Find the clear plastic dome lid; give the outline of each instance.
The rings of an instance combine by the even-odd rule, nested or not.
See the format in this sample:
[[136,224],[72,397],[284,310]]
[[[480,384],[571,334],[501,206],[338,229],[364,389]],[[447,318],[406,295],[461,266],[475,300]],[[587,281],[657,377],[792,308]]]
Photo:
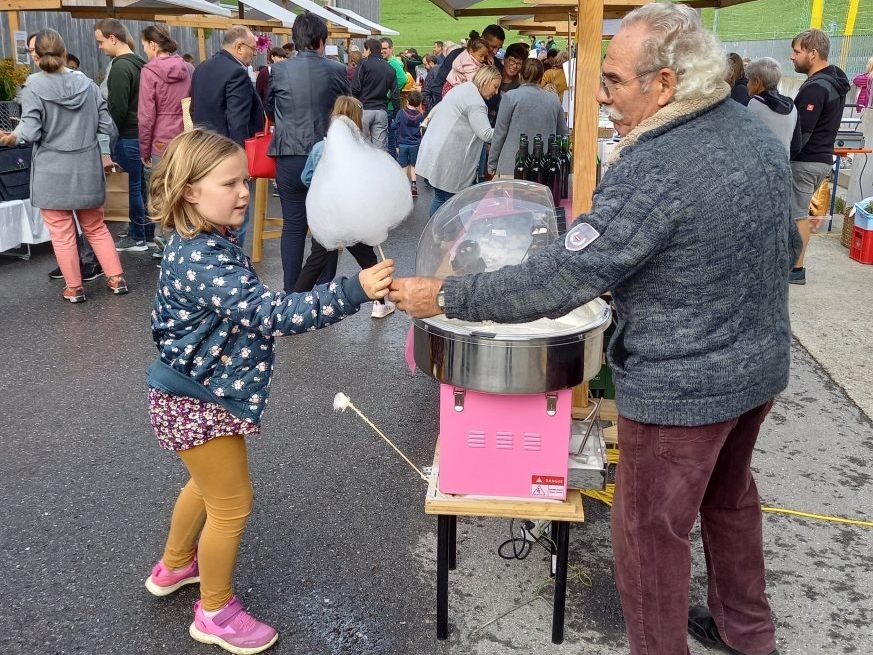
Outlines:
[[520,264],[556,240],[558,233],[554,204],[549,190],[544,186],[530,182],[511,180],[478,184],[455,195],[439,209],[426,225],[418,246],[416,264],[416,275],[442,278],[497,270],[505,266]]

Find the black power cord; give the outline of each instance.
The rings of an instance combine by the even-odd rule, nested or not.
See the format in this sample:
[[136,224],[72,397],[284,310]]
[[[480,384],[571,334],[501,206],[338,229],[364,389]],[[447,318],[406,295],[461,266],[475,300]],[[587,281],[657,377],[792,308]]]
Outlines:
[[[497,550],[498,554],[502,559],[511,560],[522,560],[526,559],[532,550],[534,543],[538,544],[551,554],[552,550],[552,545],[551,541],[542,537],[537,537],[535,542],[528,541],[525,536],[526,532],[525,527],[528,533],[535,525],[527,520],[528,525],[521,527],[521,537],[516,536],[514,525],[515,519],[511,519],[510,524],[510,539],[501,543]],[[512,554],[505,554],[506,548],[511,545],[512,547]],[[521,541],[521,547],[517,546]]]

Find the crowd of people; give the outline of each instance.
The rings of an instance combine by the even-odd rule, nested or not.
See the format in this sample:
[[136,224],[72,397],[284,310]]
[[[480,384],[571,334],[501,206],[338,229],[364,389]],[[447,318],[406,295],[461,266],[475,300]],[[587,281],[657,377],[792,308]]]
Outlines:
[[[808,77],[793,102],[779,92],[779,62],[727,57],[692,9],[657,2],[630,12],[608,48],[596,97],[622,140],[589,212],[578,218],[599,236],[579,250],[560,240],[521,264],[490,273],[446,279],[393,278],[393,261],[378,261],[371,245],[348,247],[362,267],[359,275],[335,280],[338,254],[313,240],[306,262],[307,197],[332,121],[347,121],[361,138],[388,152],[406,170],[413,196],[418,175],[432,187],[431,215],[455,194],[481,180],[512,174],[512,147],[522,134],[566,135],[563,65],[568,56],[543,42],[505,44],[503,28],[491,24],[456,47],[438,41],[424,58],[411,48],[398,58],[391,39],[369,39],[347,65],[325,55],[329,28],[318,15],[303,13],[292,25],[293,47],[271,49],[266,69],[252,75],[257,40],[246,26],[226,30],[221,50],[195,68],[176,53],[178,46],[163,26],[148,26],[140,33],[141,58],[125,25],[110,17],[95,24],[95,45],[112,59],[101,86],[72,68],[62,36],[50,28],[31,35],[27,45],[41,72],[29,77],[22,93],[22,121],[0,143],[33,142],[31,202],[43,211],[70,302],[85,301],[83,280],[104,275],[113,294],[128,292],[118,252],[163,251],[151,328],[159,353],[148,374],[150,419],[161,447],[178,453],[191,477],[176,500],[164,551],[145,582],[150,592],[163,597],[188,584],[201,583],[190,635],[233,652],[261,653],[279,638],[275,629],[250,615],[233,592],[232,575],[252,499],[244,436],[258,433],[272,375],[275,338],[326,327],[373,301],[372,317],[385,318],[397,307],[419,318],[439,314],[471,321],[518,322],[562,315],[611,290],[619,324],[610,346],[622,449],[612,518],[616,573],[632,654],[687,652],[686,627],[700,641],[750,655],[776,654],[775,628],[765,592],[760,502],[749,465],[759,428],[788,379],[790,351],[786,285],[804,280],[803,253],[810,232],[809,198],[830,168],[834,139],[851,82],[828,61],[830,41],[819,29],[802,32],[791,43],[794,68]],[[270,147],[282,211],[283,292],[267,289],[243,251],[251,205],[244,141],[263,129],[267,118],[274,127]],[[129,176],[130,225],[117,243],[104,224],[105,170],[119,165]],[[689,609],[690,530],[700,514],[710,582],[708,606]],[[79,262],[76,220],[97,260]],[[184,130],[187,99],[194,129]],[[870,67],[858,86],[870,92]]]

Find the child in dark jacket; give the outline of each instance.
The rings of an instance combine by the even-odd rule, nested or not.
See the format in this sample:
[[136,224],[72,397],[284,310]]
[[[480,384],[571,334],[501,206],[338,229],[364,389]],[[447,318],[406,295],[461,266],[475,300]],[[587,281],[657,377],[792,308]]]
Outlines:
[[230,230],[241,227],[249,200],[246,157],[241,147],[229,139],[206,130],[194,130],[174,138],[151,177],[150,207],[152,216],[171,234],[164,253],[151,327],[160,355],[148,370],[150,420],[162,448],[177,452],[191,475],[175,504],[165,549],[145,583],[148,591],[162,597],[188,584],[200,582],[200,599],[195,603],[190,635],[199,642],[216,644],[233,653],[259,653],[273,645],[278,637],[276,630],[252,617],[233,594],[232,579],[238,548],[252,504],[252,487],[249,476],[244,435],[258,433],[273,370],[275,337],[320,329],[356,312],[364,301],[386,296],[394,267],[390,260],[362,271],[357,277],[341,279],[299,294],[272,291],[263,284]]
[[418,194],[417,189],[415,167],[418,152],[422,137],[421,132],[421,125],[424,117],[421,112],[422,96],[421,91],[413,90],[408,93],[407,106],[395,117],[395,128],[398,134],[399,152],[398,162],[404,169],[410,180],[411,192],[415,198]]

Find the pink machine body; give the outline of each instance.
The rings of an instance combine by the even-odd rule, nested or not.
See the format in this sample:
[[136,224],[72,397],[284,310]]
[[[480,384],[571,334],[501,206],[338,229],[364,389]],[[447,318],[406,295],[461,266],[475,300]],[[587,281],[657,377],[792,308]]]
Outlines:
[[568,389],[547,393],[516,395],[486,393],[458,388],[448,384],[440,384],[440,450],[438,488],[441,493],[522,498],[528,500],[565,500],[567,491],[568,461],[572,421],[572,390]]

